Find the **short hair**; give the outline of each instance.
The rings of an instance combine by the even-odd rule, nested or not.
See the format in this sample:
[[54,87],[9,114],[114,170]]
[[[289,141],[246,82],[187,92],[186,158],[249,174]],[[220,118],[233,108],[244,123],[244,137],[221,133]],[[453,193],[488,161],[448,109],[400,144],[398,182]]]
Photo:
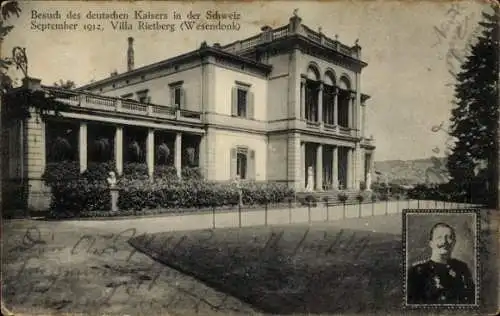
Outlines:
[[443,227],[448,228],[450,229],[454,238],[454,240],[456,236],[454,228],[448,224],[441,222],[439,222],[432,227],[430,231],[429,240],[432,240],[433,238],[434,231],[439,227]]

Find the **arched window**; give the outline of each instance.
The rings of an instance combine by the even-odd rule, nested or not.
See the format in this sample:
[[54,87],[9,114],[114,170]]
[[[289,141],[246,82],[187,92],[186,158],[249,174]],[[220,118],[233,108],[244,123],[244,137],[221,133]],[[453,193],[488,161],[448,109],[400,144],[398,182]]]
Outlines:
[[305,119],[308,121],[318,121],[318,96],[320,81],[320,74],[318,68],[314,64],[310,64],[307,70],[306,80],[305,85],[304,94],[305,92]]
[[324,79],[324,84],[330,86],[335,86],[336,82],[335,77],[335,75],[332,70],[328,70],[325,74]]
[[350,127],[351,124],[349,112],[353,110],[350,108],[351,88],[351,84],[349,78],[345,75],[340,78],[339,83],[339,89],[337,99],[338,97],[338,124],[343,127]]
[[351,84],[349,78],[344,75],[344,76],[341,77],[339,83],[339,88],[345,90],[350,90],[351,88]]
[[314,81],[319,81],[320,79],[320,74],[316,65],[312,64],[308,66],[307,73],[307,79]]
[[324,78],[323,97],[323,119],[325,124],[331,125],[335,124],[334,120],[335,98],[335,84],[336,82],[334,73],[329,69],[325,74]]

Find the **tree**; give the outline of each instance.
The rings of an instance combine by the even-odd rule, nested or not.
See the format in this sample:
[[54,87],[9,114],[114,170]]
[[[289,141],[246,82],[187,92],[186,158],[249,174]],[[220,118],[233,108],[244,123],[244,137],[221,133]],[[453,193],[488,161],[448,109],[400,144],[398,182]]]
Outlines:
[[[456,106],[452,110],[450,135],[455,138],[454,148],[449,156],[447,165],[452,181],[456,188],[474,196],[483,194],[483,197],[496,198],[496,184],[498,143],[497,131],[498,125],[498,69],[499,65],[498,8],[494,7],[494,14],[482,13],[483,21],[479,22],[482,32],[478,37],[476,43],[472,45],[470,53],[466,58],[456,78],[455,92]],[[497,203],[490,200],[483,202]]]
[[54,82],[53,86],[64,89],[72,89],[76,88],[76,83],[70,80],[63,81],[61,78],[58,82]]
[[[4,39],[13,28],[13,26],[5,25],[5,21],[12,15],[16,15],[18,18],[21,11],[17,1],[9,0],[0,0],[0,14],[2,19],[0,21],[0,53],[1,51],[1,44]],[[8,58],[3,58],[3,56],[0,56],[0,89],[3,93],[10,88],[12,88],[13,82],[11,78],[5,73],[10,65],[12,65],[12,61]]]
[[[8,122],[18,123],[19,128],[24,131],[26,127],[25,121],[31,117],[34,112],[29,110],[34,108],[37,121],[40,117],[42,120],[48,115],[55,115],[59,116],[60,112],[69,108],[68,104],[60,101],[55,95],[41,89],[33,89],[24,86],[19,89],[13,89],[15,81],[6,73],[13,64],[22,70],[25,79],[29,79],[27,68],[27,60],[25,48],[15,47],[12,52],[12,58],[8,57],[0,56],[0,137],[3,138],[3,132],[4,128],[2,123]],[[14,15],[18,17],[21,12],[18,2],[15,0],[0,0],[0,52],[2,52],[1,45],[5,37],[12,31],[13,26],[5,24],[7,19]],[[0,206],[3,210],[2,190],[4,186],[2,183],[3,155],[2,153],[0,156]],[[1,138],[0,145],[5,145]],[[24,176],[22,176],[22,185],[24,180]]]

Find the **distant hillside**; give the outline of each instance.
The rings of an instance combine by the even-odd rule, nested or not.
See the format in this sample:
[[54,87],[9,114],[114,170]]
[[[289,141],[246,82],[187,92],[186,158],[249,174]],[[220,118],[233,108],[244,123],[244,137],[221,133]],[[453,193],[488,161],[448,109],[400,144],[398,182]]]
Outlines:
[[379,182],[384,182],[387,175],[389,182],[397,182],[403,184],[415,184],[428,182],[435,183],[440,183],[447,182],[446,158],[431,157],[433,158],[410,160],[397,160],[377,161],[374,163],[375,171],[381,174],[374,174],[373,180]]

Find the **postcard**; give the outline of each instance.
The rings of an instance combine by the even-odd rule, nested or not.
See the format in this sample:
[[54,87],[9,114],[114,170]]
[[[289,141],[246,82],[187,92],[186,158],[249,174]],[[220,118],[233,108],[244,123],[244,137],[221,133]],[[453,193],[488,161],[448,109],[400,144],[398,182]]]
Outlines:
[[51,1],[1,0],[0,5],[0,176],[2,224],[2,315],[302,315],[497,314],[499,304],[498,246],[499,202],[499,108],[498,103],[499,7],[492,2],[480,1]]

